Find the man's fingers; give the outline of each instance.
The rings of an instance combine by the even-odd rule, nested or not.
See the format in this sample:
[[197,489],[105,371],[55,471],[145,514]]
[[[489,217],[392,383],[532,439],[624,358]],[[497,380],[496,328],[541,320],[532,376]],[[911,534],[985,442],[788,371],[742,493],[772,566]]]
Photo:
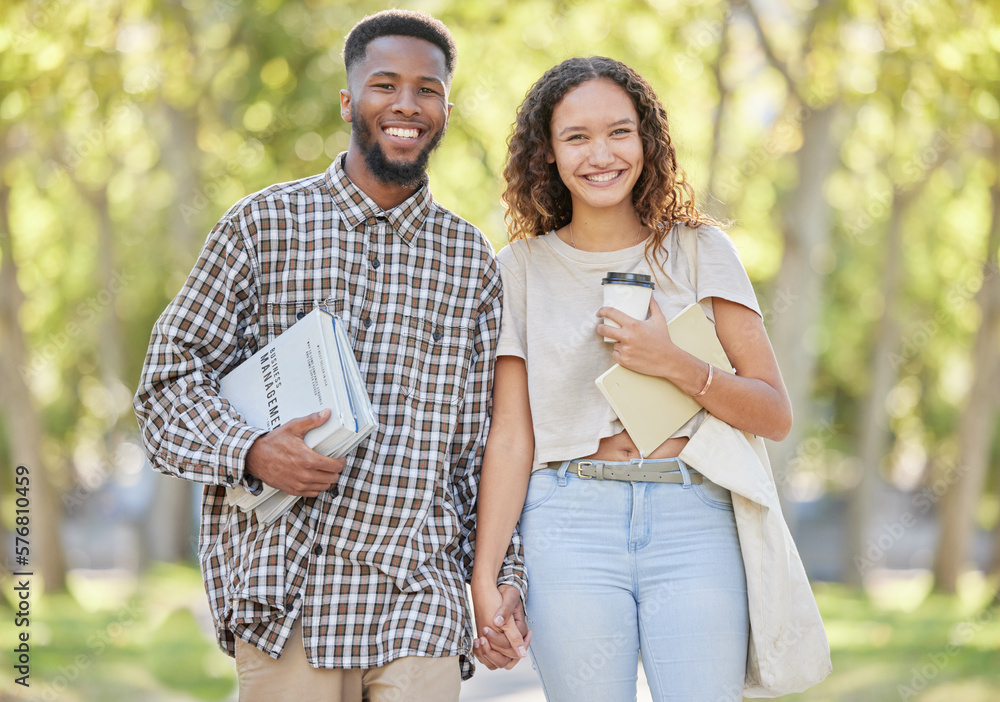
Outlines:
[[316,477],[318,481],[328,480],[334,483],[346,465],[346,458],[332,458],[318,454],[316,458],[313,462],[313,467],[319,472]]
[[491,649],[509,658],[514,658],[518,659],[522,657],[522,653],[514,646],[507,636],[506,631],[498,631],[488,627],[483,629],[484,636],[489,644]]
[[[497,668],[507,668],[510,664],[512,660],[510,657],[503,654],[492,647],[488,639],[484,638],[480,640],[480,644],[477,650],[477,657],[486,664],[489,669],[494,670]],[[513,659],[515,663],[517,659]]]
[[312,449],[305,444],[304,437],[309,430],[321,425],[329,419],[330,410],[319,412],[292,420],[269,432],[255,441],[247,457],[246,466],[249,473],[259,478],[266,484],[293,495],[305,497],[315,497],[336,485],[342,472],[346,466],[346,458],[331,458]]
[[282,426],[300,438],[304,437],[309,430],[322,425],[330,418],[330,410],[326,409],[306,416],[293,419]]
[[346,463],[346,459],[331,459],[316,453],[316,459],[321,459],[323,463],[310,460],[310,465],[298,465],[292,468],[292,472],[286,475],[284,484],[274,485],[290,494],[307,497],[315,497],[321,493],[335,489],[342,471]]
[[496,670],[496,665],[488,658],[483,649],[483,645],[480,639],[476,638],[473,643],[475,657],[490,670]]

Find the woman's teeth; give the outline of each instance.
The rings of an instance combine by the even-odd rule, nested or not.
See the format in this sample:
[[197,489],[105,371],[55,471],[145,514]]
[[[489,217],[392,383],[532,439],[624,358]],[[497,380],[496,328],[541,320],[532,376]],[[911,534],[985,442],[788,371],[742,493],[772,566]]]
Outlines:
[[595,182],[605,182],[613,179],[619,176],[622,171],[617,171],[601,174],[584,176],[588,181]]

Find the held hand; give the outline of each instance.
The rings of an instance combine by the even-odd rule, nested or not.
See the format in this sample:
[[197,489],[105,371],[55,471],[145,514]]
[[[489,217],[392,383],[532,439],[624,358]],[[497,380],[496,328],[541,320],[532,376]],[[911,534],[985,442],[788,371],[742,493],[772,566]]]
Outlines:
[[641,322],[614,308],[608,307],[599,308],[597,317],[605,317],[618,323],[621,328],[616,328],[602,323],[597,326],[596,332],[601,336],[616,339],[612,356],[614,361],[631,370],[649,375],[667,376],[664,370],[664,363],[670,352],[676,349],[670,337],[666,320],[655,299],[650,299],[650,318]]
[[325,423],[329,417],[331,411],[325,410],[300,418],[294,419],[270,431],[256,440],[251,447],[246,457],[245,470],[268,485],[292,495],[308,497],[314,497],[334,486],[346,464],[346,458],[334,459],[323,455],[306,446],[303,438],[308,431]]
[[[523,609],[517,589],[508,585],[481,587],[473,584],[473,596],[478,636],[474,642],[475,655],[487,668],[492,670],[499,668],[511,669],[526,655],[531,636],[524,617]],[[492,618],[486,614],[492,612]]]

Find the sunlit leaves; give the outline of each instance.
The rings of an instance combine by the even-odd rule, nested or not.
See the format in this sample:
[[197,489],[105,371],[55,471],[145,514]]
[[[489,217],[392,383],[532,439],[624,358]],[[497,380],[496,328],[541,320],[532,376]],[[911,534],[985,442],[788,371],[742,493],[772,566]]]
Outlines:
[[[763,298],[782,264],[782,217],[800,174],[795,161],[806,126],[822,107],[841,100],[844,115],[834,126],[838,164],[823,191],[834,212],[832,241],[808,259],[828,280],[822,319],[811,343],[822,351],[814,395],[839,417],[849,414],[866,391],[872,326],[889,308],[881,284],[892,204],[919,191],[905,215],[901,261],[899,384],[924,390],[920,402],[893,402],[893,429],[908,442],[944,442],[954,422],[958,370],[977,323],[976,284],[988,219],[987,189],[996,173],[987,154],[1000,116],[1000,24],[995,3],[892,0],[754,2],[781,70],[767,55],[742,3],[621,0],[470,2],[443,0],[424,6],[451,26],[460,50],[448,136],[430,164],[436,199],[479,225],[498,246],[504,242],[499,176],[514,113],[529,86],[547,68],[568,56],[601,54],[623,59],[650,80],[668,108],[681,162],[706,208],[733,221],[730,231]],[[98,321],[116,314],[125,326],[126,376],[135,377],[153,319],[184,277],[208,229],[233,202],[260,187],[320,172],[348,143],[349,127],[340,118],[339,91],[346,83],[340,52],[346,30],[382,4],[221,0],[77,2],[6,2],[0,12],[0,176],[11,195],[13,228],[27,301],[23,321],[39,368],[32,385],[51,411],[53,436],[69,436],[98,406],[67,391],[94,372]],[[106,203],[113,231],[115,268],[134,277],[122,294],[94,309],[86,305],[108,287],[97,261],[101,203]],[[72,343],[52,345],[71,323],[79,325]],[[720,111],[720,86],[728,97]]]

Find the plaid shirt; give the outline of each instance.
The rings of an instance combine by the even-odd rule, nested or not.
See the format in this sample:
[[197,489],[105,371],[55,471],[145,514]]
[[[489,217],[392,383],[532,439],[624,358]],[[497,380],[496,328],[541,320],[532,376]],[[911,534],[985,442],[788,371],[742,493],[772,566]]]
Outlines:
[[[495,348],[501,313],[501,284],[491,245],[477,229],[433,201],[427,184],[394,210],[383,211],[347,178],[341,154],[324,174],[270,187],[235,204],[213,229],[187,282],[155,325],[134,404],[149,457],[157,471],[204,483],[199,556],[220,645],[234,656],[236,635],[277,658],[297,616],[302,616],[306,654],[311,665],[328,668],[374,668],[406,655],[462,656],[464,677],[472,674],[472,632],[465,588],[474,552],[475,504],[479,469],[487,432]],[[226,504],[225,488],[242,482],[245,454],[264,430],[248,426],[218,392],[218,379],[319,304],[345,320],[380,426],[349,458],[338,484],[340,495],[303,498],[271,527]],[[499,579],[524,592],[527,587],[516,533]]]

